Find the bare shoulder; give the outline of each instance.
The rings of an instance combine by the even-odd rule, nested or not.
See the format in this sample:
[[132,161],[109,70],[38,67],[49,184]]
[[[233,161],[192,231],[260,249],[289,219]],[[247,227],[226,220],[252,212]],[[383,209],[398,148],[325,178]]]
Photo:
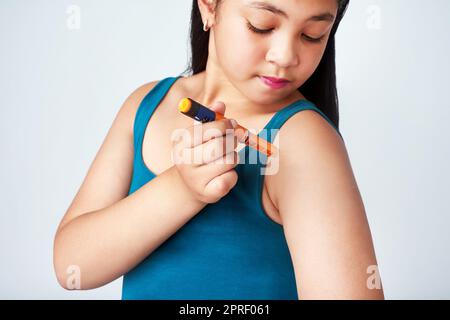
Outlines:
[[303,110],[290,117],[281,128],[275,138],[275,144],[279,145],[278,172],[270,177],[270,194],[275,205],[280,212],[280,199],[284,194],[283,192],[289,184],[298,184],[299,180],[308,177],[314,180],[314,175],[334,175],[343,174],[350,175],[350,163],[345,145],[339,134],[336,130],[327,120],[314,110]]
[[326,150],[325,146],[332,147],[343,150],[342,148],[345,148],[344,144],[339,134],[336,130],[324,117],[314,110],[304,110],[297,113],[287,120],[285,124],[281,128],[279,133],[285,143],[284,147],[288,148],[294,143],[310,144],[311,148],[315,146],[324,151]]
[[133,129],[136,113],[141,103],[147,94],[155,87],[159,80],[148,82],[138,87],[128,96],[124,102],[120,111],[118,112],[124,114],[124,118],[128,124],[129,128],[128,129],[131,134],[133,133]]

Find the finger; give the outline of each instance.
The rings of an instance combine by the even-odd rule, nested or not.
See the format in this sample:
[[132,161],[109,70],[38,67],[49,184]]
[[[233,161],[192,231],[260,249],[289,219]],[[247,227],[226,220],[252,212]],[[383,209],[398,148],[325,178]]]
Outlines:
[[224,103],[221,101],[216,101],[209,107],[210,109],[223,115],[225,114],[226,107]]
[[191,149],[191,153],[194,159],[193,164],[199,165],[203,165],[219,159],[228,153],[235,151],[238,145],[237,137],[232,134],[226,134],[228,135],[218,137],[210,140],[206,142]]
[[239,156],[238,152],[234,151],[223,156],[216,160],[198,167],[199,173],[200,171],[202,175],[211,177],[212,176],[217,176],[235,168],[239,163]]
[[[215,197],[216,200],[214,202],[218,201],[230,191],[236,184],[238,180],[238,173],[234,170],[229,170],[217,176],[207,183],[204,189],[204,194],[208,197]],[[217,195],[221,195],[218,198]]]
[[171,151],[172,163],[190,165],[196,167],[212,162],[222,157],[228,153],[236,150],[239,144],[238,138],[231,133],[224,136],[221,136],[210,140],[193,148],[180,148],[179,146],[175,146]]
[[187,141],[185,145],[190,148],[193,148],[206,142],[217,137],[223,136],[229,133],[234,133],[234,129],[233,124],[230,119],[223,119],[214,121],[197,125],[190,127],[190,141]]

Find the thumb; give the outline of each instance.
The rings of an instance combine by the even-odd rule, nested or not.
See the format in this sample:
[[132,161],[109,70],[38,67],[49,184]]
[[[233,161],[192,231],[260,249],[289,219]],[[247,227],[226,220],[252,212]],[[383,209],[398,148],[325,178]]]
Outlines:
[[215,102],[208,108],[223,115],[225,114],[226,107],[224,103],[220,101],[217,101]]

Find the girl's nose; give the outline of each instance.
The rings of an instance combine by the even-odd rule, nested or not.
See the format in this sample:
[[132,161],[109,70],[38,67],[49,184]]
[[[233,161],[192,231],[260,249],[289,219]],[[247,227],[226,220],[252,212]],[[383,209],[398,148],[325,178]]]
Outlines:
[[283,40],[285,41],[280,41],[273,45],[267,54],[266,59],[269,62],[275,63],[281,68],[285,68],[292,67],[298,65],[299,61],[298,54],[298,48],[294,45],[292,41]]

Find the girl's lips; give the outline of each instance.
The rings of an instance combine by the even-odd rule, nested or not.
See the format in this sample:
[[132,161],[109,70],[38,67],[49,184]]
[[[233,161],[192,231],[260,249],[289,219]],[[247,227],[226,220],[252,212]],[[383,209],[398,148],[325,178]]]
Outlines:
[[261,76],[259,77],[263,82],[263,83],[272,88],[273,89],[277,89],[285,87],[289,82],[288,80],[279,79],[268,77]]
[[289,82],[289,80],[283,78],[279,78],[266,76],[261,76],[264,78],[276,83],[283,82]]

